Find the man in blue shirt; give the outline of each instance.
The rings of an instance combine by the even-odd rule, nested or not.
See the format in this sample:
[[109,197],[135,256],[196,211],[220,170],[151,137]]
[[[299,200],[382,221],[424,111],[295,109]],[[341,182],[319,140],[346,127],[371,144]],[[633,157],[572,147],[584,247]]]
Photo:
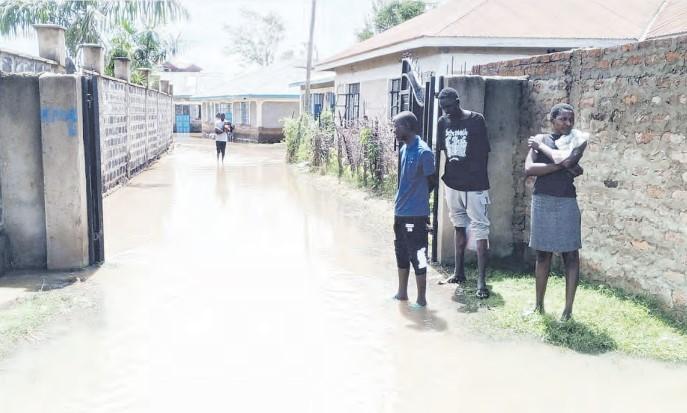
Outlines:
[[435,167],[434,156],[431,150],[423,140],[417,135],[418,127],[418,120],[412,112],[406,111],[398,114],[393,120],[395,137],[404,144],[400,150],[399,184],[395,199],[395,216],[394,220],[395,246],[395,252],[397,261],[399,284],[395,299],[403,301],[408,299],[407,288],[411,263],[416,276],[418,297],[414,307],[426,307],[426,277],[428,262],[427,254],[428,242],[427,222],[430,213],[429,202],[429,195],[436,185],[434,181]]

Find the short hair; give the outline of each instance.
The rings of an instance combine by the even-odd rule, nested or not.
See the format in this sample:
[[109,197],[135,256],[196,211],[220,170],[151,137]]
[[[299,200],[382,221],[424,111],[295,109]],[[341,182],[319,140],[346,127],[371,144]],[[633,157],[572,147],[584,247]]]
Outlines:
[[220,113],[219,116],[222,121],[226,120],[225,119],[225,115],[224,113]]
[[553,106],[550,112],[550,120],[553,120],[559,116],[561,112],[568,111],[573,112],[574,114],[574,109],[570,104],[564,103],[560,103]]
[[398,122],[403,124],[411,130],[417,133],[418,129],[418,120],[414,113],[408,111],[404,111],[399,113],[393,118],[393,122]]
[[458,99],[459,97],[458,91],[453,88],[447,87],[443,89],[439,93],[438,97],[439,99],[446,98]]
[[221,118],[221,114],[218,112],[215,117],[217,118]]

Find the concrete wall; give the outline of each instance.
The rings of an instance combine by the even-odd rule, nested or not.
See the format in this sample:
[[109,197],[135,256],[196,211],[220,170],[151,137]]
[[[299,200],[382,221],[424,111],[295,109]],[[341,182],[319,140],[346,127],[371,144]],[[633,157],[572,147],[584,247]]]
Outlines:
[[262,105],[262,127],[269,128],[281,128],[283,125],[283,119],[298,115],[299,111],[299,104],[296,102],[264,102]]
[[86,185],[83,131],[81,80],[79,76],[43,74],[40,78],[41,123],[42,135],[42,156],[43,162],[47,244],[47,269],[61,270],[86,267],[89,263]]
[[58,70],[58,66],[55,62],[37,57],[0,49],[0,72],[9,73],[32,73],[55,72]]
[[0,167],[2,201],[1,218],[7,239],[5,244],[8,263],[13,268],[46,268],[46,238],[41,134],[39,80],[37,75],[1,75],[0,82]]
[[687,36],[629,44],[606,49],[588,49],[480,66],[472,70],[485,75],[527,75],[530,79],[524,99],[520,136],[513,160],[516,183],[516,207],[514,211],[514,232],[521,234],[522,243],[528,240],[528,210],[532,181],[522,176],[527,136],[550,129],[545,114],[555,102],[567,101],[576,108],[577,127],[590,132],[592,136],[582,164],[586,173],[576,180],[582,216],[583,247],[581,254],[585,275],[631,291],[653,296],[682,315],[687,307],[687,137],[687,71],[685,59],[687,55]]
[[[489,155],[488,171],[490,183],[490,197],[492,203],[488,211],[491,223],[489,240],[491,257],[500,258],[508,258],[513,255],[515,246],[513,235],[514,179],[512,172],[513,149],[519,140],[520,102],[525,80],[483,78],[478,76],[459,76],[446,78],[446,86],[459,90],[462,108],[484,114],[491,151]],[[448,215],[448,210],[445,199],[445,186],[442,181],[439,188],[439,203],[438,260],[445,265],[455,262],[454,245],[455,231]],[[445,166],[445,157],[443,154],[440,169],[442,176]]]

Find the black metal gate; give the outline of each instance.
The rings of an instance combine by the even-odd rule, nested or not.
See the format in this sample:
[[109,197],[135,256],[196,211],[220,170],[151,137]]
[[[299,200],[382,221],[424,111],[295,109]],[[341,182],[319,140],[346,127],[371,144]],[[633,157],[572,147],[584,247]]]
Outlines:
[[89,247],[89,265],[104,263],[103,199],[99,118],[98,95],[98,87],[97,76],[82,76],[83,133],[86,174]]
[[[437,82],[436,76],[432,75],[422,86],[422,81],[413,70],[412,63],[409,59],[402,59],[402,70],[400,100],[401,111],[412,111],[419,120],[421,130],[418,135],[434,150],[436,166],[435,180],[439,184],[439,170],[441,159],[441,154],[434,145],[433,134],[437,119],[435,115]],[[437,259],[438,207],[439,206],[438,186],[433,193],[433,205],[430,220],[432,239],[431,260],[436,263]],[[443,89],[444,78],[439,76],[439,90]],[[400,150],[398,161],[400,172]]]

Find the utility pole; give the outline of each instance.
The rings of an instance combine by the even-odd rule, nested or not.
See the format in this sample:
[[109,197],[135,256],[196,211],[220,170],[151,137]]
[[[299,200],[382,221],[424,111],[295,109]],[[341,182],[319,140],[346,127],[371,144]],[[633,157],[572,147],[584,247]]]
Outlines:
[[313,47],[314,33],[316,10],[316,0],[312,0],[312,6],[310,24],[309,38],[307,56],[306,78],[305,89],[304,104],[304,108],[307,113],[311,113],[311,81],[312,61]]

